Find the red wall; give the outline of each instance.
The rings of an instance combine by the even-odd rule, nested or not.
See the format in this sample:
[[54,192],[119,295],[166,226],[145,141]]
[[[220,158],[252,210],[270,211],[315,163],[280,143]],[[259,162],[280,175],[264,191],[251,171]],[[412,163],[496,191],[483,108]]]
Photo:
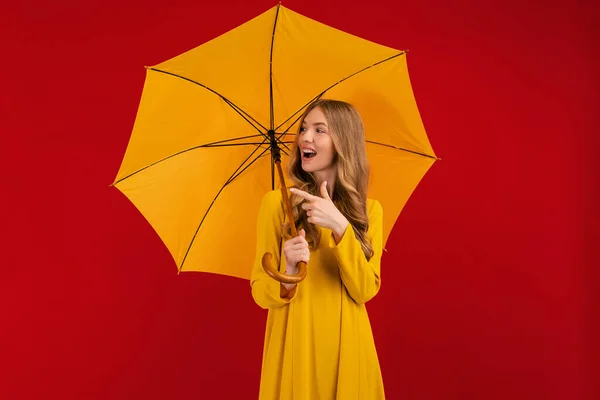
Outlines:
[[[593,247],[600,243],[598,221],[599,35],[600,8],[598,1],[463,1],[365,1],[353,6],[342,0],[328,2],[289,0],[283,5],[335,27],[392,47],[409,49],[409,65],[417,100],[433,146],[440,157],[411,198],[392,233],[383,262],[383,288],[369,307],[389,399],[595,399],[598,394],[598,259]],[[214,37],[275,5],[275,1],[222,1],[205,4],[192,0],[62,2],[3,2],[0,13],[0,169],[1,185],[0,366],[0,398],[123,399],[166,399],[257,398],[265,315],[252,301],[247,281],[204,274],[178,274],[166,249],[143,218],[117,190],[108,187],[117,172],[132,127],[145,75],[143,66],[155,64]]]

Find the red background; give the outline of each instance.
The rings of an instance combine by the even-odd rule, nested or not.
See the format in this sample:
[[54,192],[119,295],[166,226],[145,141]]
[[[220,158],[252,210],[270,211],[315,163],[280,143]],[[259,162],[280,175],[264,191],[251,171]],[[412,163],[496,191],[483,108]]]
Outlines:
[[[409,49],[409,68],[422,117],[440,161],[435,164],[412,196],[392,232],[383,261],[383,285],[380,294],[368,305],[389,399],[595,399],[598,394],[598,257],[593,248],[600,242],[598,205],[599,7],[598,1],[426,1],[400,2],[377,0],[354,2],[289,1],[283,5],[340,29],[392,47]],[[0,291],[0,398],[125,399],[257,398],[266,313],[253,303],[247,281],[205,274],[178,274],[166,249],[140,214],[116,189],[107,187],[115,177],[132,128],[145,75],[143,66],[159,63],[230,29],[274,6],[275,1],[215,1],[205,4],[193,0],[62,2],[2,2],[0,13],[0,152],[2,240]]]

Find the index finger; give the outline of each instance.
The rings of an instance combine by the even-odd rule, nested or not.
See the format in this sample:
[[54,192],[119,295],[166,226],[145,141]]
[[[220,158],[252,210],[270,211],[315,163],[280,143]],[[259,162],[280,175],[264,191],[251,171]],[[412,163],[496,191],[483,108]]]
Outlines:
[[290,190],[293,194],[297,195],[302,198],[309,201],[313,200],[318,197],[313,195],[312,195],[307,192],[301,190],[296,188],[290,188]]

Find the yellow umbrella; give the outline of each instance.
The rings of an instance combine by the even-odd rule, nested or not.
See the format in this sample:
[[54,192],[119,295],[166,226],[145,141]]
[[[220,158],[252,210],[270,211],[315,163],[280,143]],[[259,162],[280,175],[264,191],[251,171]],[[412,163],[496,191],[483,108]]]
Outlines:
[[401,210],[418,183],[437,158],[429,142],[416,105],[407,71],[406,52],[383,46],[337,30],[278,5],[263,14],[204,44],[146,70],[146,79],[133,131],[123,160],[113,185],[129,199],[150,223],[167,247],[180,271],[203,271],[249,279],[255,255],[256,233],[255,226],[262,196],[268,191],[279,187],[272,149],[281,149],[284,168],[297,128],[299,118],[306,106],[318,97],[348,101],[357,108],[364,121],[371,172],[369,197],[379,200],[384,210],[383,233],[384,245]]

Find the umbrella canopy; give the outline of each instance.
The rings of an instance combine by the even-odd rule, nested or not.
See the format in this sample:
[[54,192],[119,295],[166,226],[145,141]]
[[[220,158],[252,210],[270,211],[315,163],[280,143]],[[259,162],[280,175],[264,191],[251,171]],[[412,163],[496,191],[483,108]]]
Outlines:
[[429,142],[418,111],[409,79],[405,52],[371,42],[325,25],[278,5],[238,27],[208,42],[164,62],[146,69],[146,79],[133,131],[114,185],[132,202],[157,232],[175,260],[179,271],[204,271],[249,279],[255,255],[256,220],[262,196],[268,191],[280,187],[273,164],[272,145],[277,145],[281,151],[284,170],[301,114],[309,103],[318,98],[330,98],[349,102],[359,110],[364,122],[371,173],[369,197],[379,200],[384,210],[383,233],[384,245],[401,210],[419,182],[437,158]]

